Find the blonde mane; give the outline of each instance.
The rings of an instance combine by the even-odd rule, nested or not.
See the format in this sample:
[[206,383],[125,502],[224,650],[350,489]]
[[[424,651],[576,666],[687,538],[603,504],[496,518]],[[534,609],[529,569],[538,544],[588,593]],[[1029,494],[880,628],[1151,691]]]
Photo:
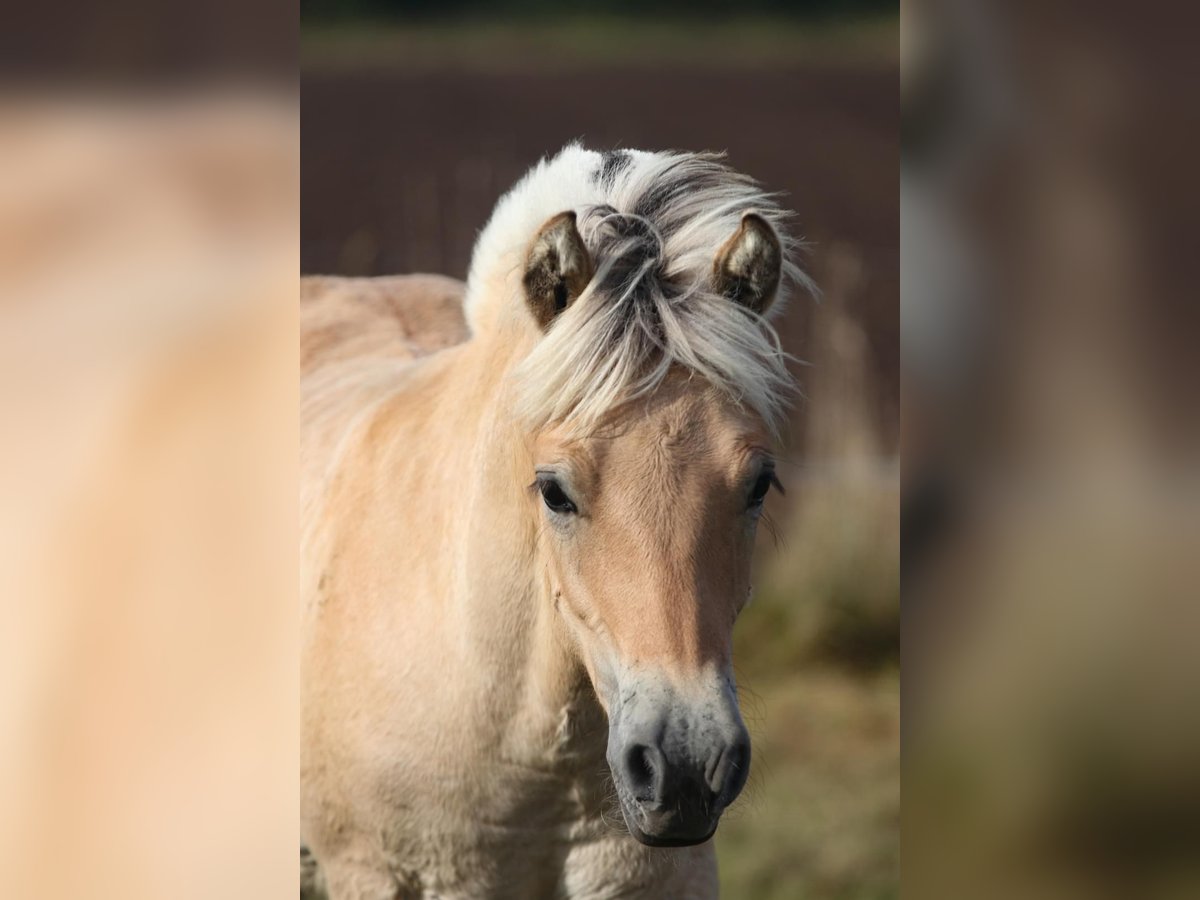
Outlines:
[[588,428],[616,406],[654,390],[674,367],[700,375],[777,430],[793,386],[778,338],[767,319],[715,292],[711,281],[717,251],[738,230],[743,214],[754,211],[771,223],[783,242],[784,258],[780,297],[768,312],[778,311],[790,287],[813,288],[793,259],[795,245],[783,227],[787,214],[755,181],[730,169],[719,154],[619,151],[597,153],[571,144],[553,158],[542,160],[502,199],[476,245],[468,282],[466,314],[474,332],[494,327],[521,295],[520,274],[529,243],[541,224],[560,211],[575,210],[580,233],[597,270],[587,289],[552,325],[512,375],[517,381],[517,416],[534,429],[553,422]]

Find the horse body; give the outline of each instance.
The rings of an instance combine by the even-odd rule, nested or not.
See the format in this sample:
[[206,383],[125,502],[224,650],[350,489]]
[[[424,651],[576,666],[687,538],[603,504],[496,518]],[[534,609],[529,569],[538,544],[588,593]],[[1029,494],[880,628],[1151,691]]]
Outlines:
[[[538,581],[519,566],[533,540],[524,522],[502,514],[524,504],[483,497],[522,482],[510,471],[516,438],[491,416],[504,357],[520,358],[521,346],[483,338],[414,361],[394,374],[405,385],[357,426],[359,438],[341,450],[337,476],[324,498],[322,515],[342,524],[337,535],[321,536],[320,573],[306,581],[305,727],[303,761],[306,840],[321,846],[322,867],[333,897],[504,897],[711,896],[714,871],[710,845],[692,851],[689,865],[616,832],[606,817],[604,714],[551,608],[539,603]],[[428,284],[394,286],[412,304],[429,299]],[[401,543],[378,540],[394,532],[398,515],[414,518]],[[465,529],[455,520],[472,509],[480,514]],[[360,402],[345,404],[344,416],[357,414]],[[379,311],[379,327],[388,324],[389,312]]]
[[[559,415],[532,427],[527,384],[518,376],[550,334],[563,305],[583,307],[604,283],[604,255],[574,233],[574,214],[546,230],[514,226],[514,215],[544,222],[556,211],[540,207],[528,193],[503,206],[482,236],[468,291],[469,336],[458,304],[463,287],[442,278],[310,282],[302,309],[302,837],[319,862],[332,900],[412,897],[710,897],[717,895],[710,827],[743,784],[749,758],[728,669],[729,630],[747,591],[752,518],[743,516],[739,503],[766,438],[762,416],[714,386],[671,368],[637,401],[636,427],[627,414],[593,423],[588,438]],[[646,508],[647,492],[633,484],[621,488],[613,474],[649,464],[680,493],[670,516]],[[541,206],[579,206],[543,186]],[[569,265],[575,247],[585,258],[583,274],[544,267]],[[729,479],[733,506],[706,486]],[[630,597],[666,597],[630,613]],[[553,500],[563,480],[579,503]],[[570,148],[594,169],[600,155]],[[582,557],[566,546],[588,541],[593,549]]]

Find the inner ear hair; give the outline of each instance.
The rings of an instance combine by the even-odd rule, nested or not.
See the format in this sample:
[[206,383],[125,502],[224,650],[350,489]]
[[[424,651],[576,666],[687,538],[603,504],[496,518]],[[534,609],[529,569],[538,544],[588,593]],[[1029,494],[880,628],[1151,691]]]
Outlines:
[[764,314],[776,298],[780,282],[783,258],[781,242],[773,227],[759,214],[750,212],[743,215],[740,226],[735,233],[718,251],[714,264],[714,283],[717,291],[732,300],[760,314]]
[[592,278],[593,272],[592,260],[576,227],[576,212],[566,211],[548,220],[537,232],[527,256],[523,281],[527,302],[540,327],[545,330],[557,316],[578,298]]

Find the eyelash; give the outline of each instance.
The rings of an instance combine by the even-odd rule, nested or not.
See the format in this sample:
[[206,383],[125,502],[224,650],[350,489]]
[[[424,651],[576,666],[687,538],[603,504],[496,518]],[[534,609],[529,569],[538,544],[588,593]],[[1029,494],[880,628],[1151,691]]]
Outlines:
[[773,468],[767,468],[760,473],[751,490],[749,509],[753,510],[761,508],[771,487],[775,487],[781,494],[785,494],[784,488],[777,477]]

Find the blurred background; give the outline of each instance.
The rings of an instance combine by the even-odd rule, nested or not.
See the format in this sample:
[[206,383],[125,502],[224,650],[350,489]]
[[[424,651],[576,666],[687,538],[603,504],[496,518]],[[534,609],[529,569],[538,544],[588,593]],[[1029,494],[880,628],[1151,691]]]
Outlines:
[[1197,225],[1195,154],[1200,135],[1193,97],[1200,75],[1192,42],[1196,13],[1165,2],[1146,5],[906,0],[902,7],[901,320],[904,571],[904,852],[906,893],[923,898],[1179,898],[1200,896],[1200,658],[1195,654],[1200,627],[1200,305],[1196,301],[1198,255],[1190,244]]
[[899,217],[898,20],[894,4],[857,0],[705,2],[617,2],[598,17],[584,4],[513,0],[502,2],[400,2],[396,0],[303,0],[301,269],[308,274],[375,275],[433,271],[464,279],[474,240],[497,200],[534,162],[577,138],[596,150],[621,147],[727,151],[730,164],[784,195],[783,204],[796,212],[792,231],[810,244],[803,264],[823,291],[820,300],[797,295],[777,324],[805,398],[794,409],[781,472],[788,494],[769,501],[771,525],[760,538],[755,601],[738,622],[735,655],[743,707],[755,738],[755,760],[747,796],[725,816],[717,838],[723,896],[745,900],[880,900],[899,892]]

